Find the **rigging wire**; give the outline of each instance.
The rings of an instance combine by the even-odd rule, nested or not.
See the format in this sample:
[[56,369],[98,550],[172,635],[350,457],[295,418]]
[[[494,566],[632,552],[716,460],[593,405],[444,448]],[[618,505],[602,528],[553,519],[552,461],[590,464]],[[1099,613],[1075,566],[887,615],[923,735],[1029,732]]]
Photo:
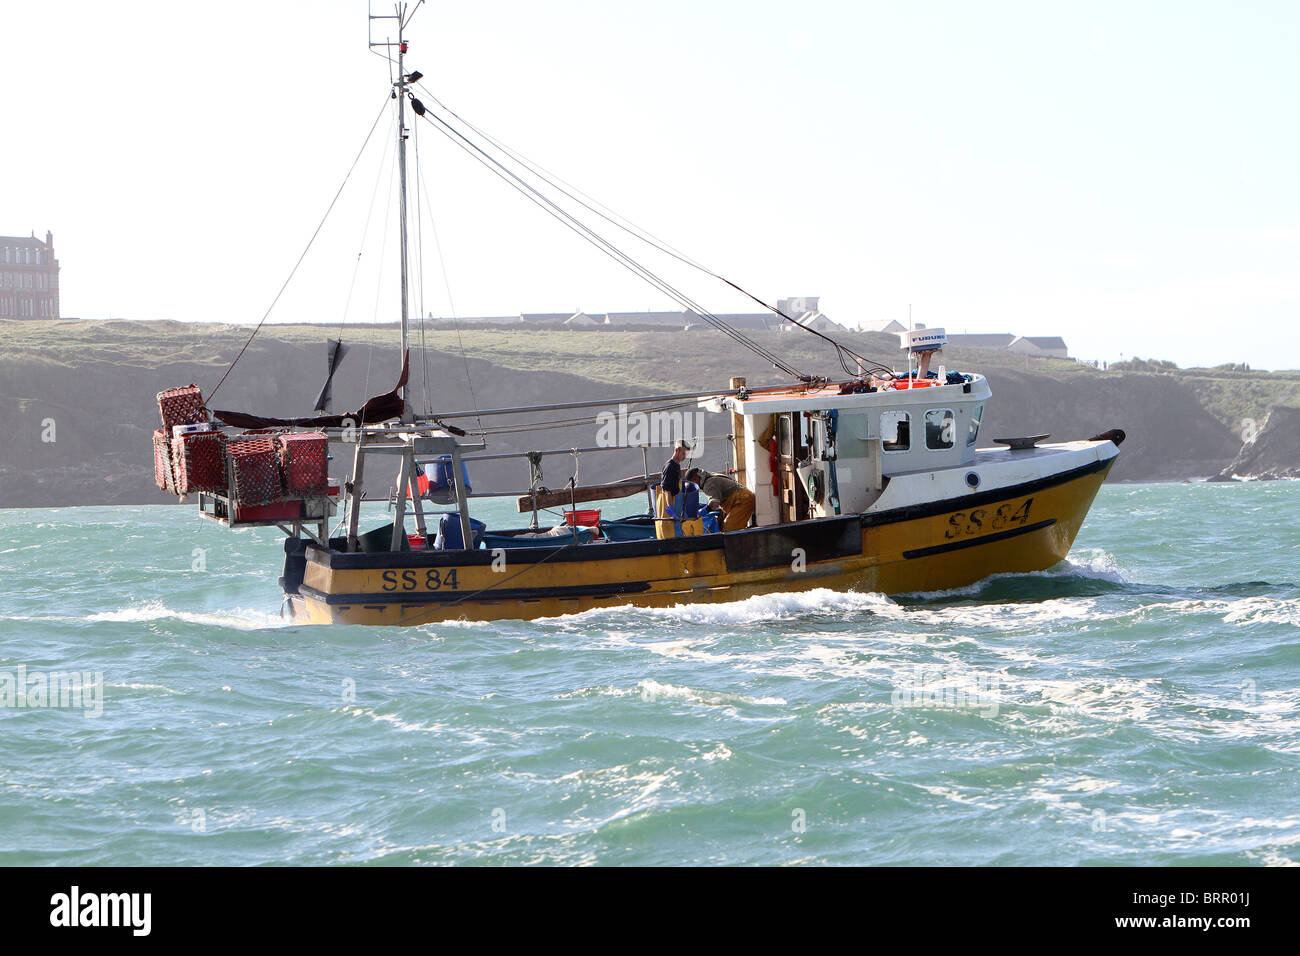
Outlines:
[[419,325],[423,405],[426,414],[432,414],[432,405],[429,386],[427,349],[425,333],[426,329],[424,296],[425,284],[423,268],[423,218],[418,185],[420,165],[420,158],[418,125],[412,125],[412,137],[414,141],[415,167],[417,186],[415,198],[417,289],[417,296],[419,316]]
[[[384,171],[389,169],[389,175],[391,180],[391,170],[388,163],[388,156],[392,145],[390,137],[385,140],[385,147],[376,170],[374,185],[371,192],[370,202],[368,206],[360,243],[354,267],[352,283],[355,284],[367,242],[376,206],[380,186],[384,181]],[[340,337],[350,306],[353,289],[350,285],[348,296],[348,305],[345,309],[344,320],[340,325]]]
[[[370,344],[363,393],[368,395],[370,391],[369,381],[378,333],[378,318],[380,314],[380,300],[384,286],[382,280],[383,268],[386,261],[391,219],[394,203],[385,202],[385,215],[376,280],[375,295],[372,318],[370,325]],[[392,198],[396,170],[390,165],[388,171],[386,198]],[[389,129],[397,131],[397,115],[394,111]]]
[[[433,205],[429,197],[427,184],[423,176],[423,169],[418,159],[418,132],[415,134],[417,151],[416,174],[417,191],[424,194],[424,208],[428,210],[430,224],[436,251],[438,255],[443,284],[457,337],[457,342],[463,365],[472,409],[478,410],[473,378],[464,344],[458,314],[455,304],[436,220],[433,215]],[[482,427],[481,418],[475,418]],[[418,131],[418,124],[412,127]]]
[[740,345],[754,352],[780,370],[802,381],[814,380],[786,362],[775,353],[744,335],[624,252],[522,178],[446,121],[420,104],[414,108],[417,115],[423,118],[482,164],[582,238],[723,333]]
[[211,401],[236,364],[243,355],[261,328],[288,286],[308,253],[341,195],[367,146],[387,107],[388,94],[385,94],[385,102],[370,129],[361,147],[345,175],[343,180],[304,249],[261,319],[216,385],[207,395],[207,400]]
[[801,323],[778,308],[766,302],[731,280],[710,269],[592,197],[547,170],[455,112],[422,84],[416,84],[425,93],[444,111],[466,127],[495,146],[521,166],[550,186],[602,219],[674,259],[727,285],[779,317],[831,344],[836,350],[842,368],[851,375],[858,374],[846,363],[846,356],[865,367],[893,374],[888,366],[860,354],[832,337]]
[[462,117],[444,103],[421,82],[415,85],[443,110],[480,136],[497,147],[517,162],[560,191],[566,193],[598,215],[627,232],[657,247],[688,265],[707,272],[703,265],[667,242],[627,219],[571,183],[511,147],[485,130]]
[[[359,245],[336,338],[341,342],[343,331],[347,323],[353,297],[372,222],[380,185],[384,182],[384,170],[390,170],[388,159],[392,144],[392,138],[388,137],[378,165]],[[373,340],[373,333],[370,337]]]

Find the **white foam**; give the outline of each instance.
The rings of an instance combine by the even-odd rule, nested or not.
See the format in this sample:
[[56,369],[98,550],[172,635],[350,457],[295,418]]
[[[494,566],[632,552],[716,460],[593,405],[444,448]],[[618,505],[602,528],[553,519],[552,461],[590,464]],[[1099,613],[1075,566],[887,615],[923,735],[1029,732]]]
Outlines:
[[277,614],[239,608],[216,612],[193,612],[172,610],[162,603],[157,601],[120,609],[88,615],[86,620],[94,622],[119,622],[134,623],[173,619],[187,623],[241,630],[258,630],[285,627],[288,623]]
[[786,620],[812,614],[848,613],[894,606],[894,602],[884,594],[820,588],[806,591],[770,593],[726,603],[681,603],[665,608],[652,608],[629,605],[598,609],[539,620],[539,622],[567,624],[584,623],[613,615],[624,616],[630,614],[640,617],[677,623],[734,626]]
[[173,695],[178,695],[183,693],[160,684],[148,683],[107,683],[106,687],[118,689],[145,690],[158,690]]
[[962,627],[994,628],[1000,631],[1036,630],[1048,626],[1075,621],[1097,621],[1129,612],[1120,610],[1111,613],[1103,612],[1097,599],[1076,597],[1027,602],[998,603],[933,607],[900,607],[890,615],[901,622],[939,628]]
[[1231,602],[1223,618],[1226,623],[1237,625],[1260,623],[1277,623],[1300,626],[1300,599],[1278,599],[1262,596],[1255,596]]
[[653,608],[645,609],[648,616],[677,622],[714,625],[743,625],[782,620],[812,614],[847,613],[896,606],[892,600],[883,594],[851,591],[838,591],[820,588],[808,591],[772,593],[721,604],[679,604],[669,608]]
[[1225,623],[1236,625],[1245,625],[1261,623],[1276,623],[1300,626],[1300,599],[1281,599],[1260,595],[1233,599],[1210,598],[1188,599],[1144,605],[1140,610],[1145,615],[1160,612],[1181,616],[1204,614],[1220,616]]
[[644,700],[672,699],[713,706],[751,705],[756,706],[779,706],[787,703],[784,699],[776,697],[751,697],[735,693],[702,690],[689,687],[662,683],[652,680],[641,680],[637,686]]

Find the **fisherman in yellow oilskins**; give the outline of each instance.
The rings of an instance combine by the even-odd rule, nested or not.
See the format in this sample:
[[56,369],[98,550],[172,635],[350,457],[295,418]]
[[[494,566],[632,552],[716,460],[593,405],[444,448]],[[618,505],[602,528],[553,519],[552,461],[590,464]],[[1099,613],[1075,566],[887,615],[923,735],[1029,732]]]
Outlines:
[[664,467],[656,497],[655,525],[657,539],[703,534],[703,521],[698,515],[699,507],[697,486],[682,479],[681,465],[685,460],[691,447],[684,439],[676,445],[672,456]]
[[697,467],[689,470],[686,476],[688,482],[697,483],[710,500],[710,508],[714,501],[718,503],[723,513],[721,530],[725,532],[739,530],[747,527],[755,509],[756,501],[755,494],[731,478],[724,475],[709,473]]

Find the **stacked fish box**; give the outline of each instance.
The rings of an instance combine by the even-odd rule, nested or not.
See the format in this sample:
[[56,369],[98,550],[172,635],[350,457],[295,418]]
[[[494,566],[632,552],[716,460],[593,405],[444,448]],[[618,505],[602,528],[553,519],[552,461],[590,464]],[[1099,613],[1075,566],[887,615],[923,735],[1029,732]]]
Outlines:
[[207,425],[207,414],[199,388],[193,384],[161,391],[156,395],[163,428],[155,431],[153,436],[155,467],[155,479],[159,488],[177,494],[185,494],[178,482],[174,447],[172,437],[178,427],[185,431],[184,426]]
[[156,429],[153,434],[155,481],[160,490],[176,493],[176,489],[171,457],[170,447],[164,429]]
[[236,520],[265,520],[269,518],[298,516],[298,509],[274,508],[269,511],[267,507],[284,501],[283,485],[276,448],[276,436],[272,433],[250,433],[230,440],[227,444]]
[[171,445],[172,460],[177,493],[183,495],[195,492],[225,493],[228,485],[226,463],[226,439],[223,433],[214,430],[207,424],[175,425]]
[[280,434],[277,439],[278,459],[286,497],[309,497],[326,495],[328,488],[328,440],[325,434],[316,432]]
[[199,503],[202,513],[231,524],[281,522],[305,518],[317,520],[332,513],[333,504],[307,500],[331,497],[339,493],[328,477],[328,437],[322,432],[293,433],[277,429],[256,430],[229,437],[210,422],[199,388],[192,385],[158,392],[157,400],[163,427],[154,432],[155,478],[159,488],[180,496],[200,492],[213,497]]
[[327,497],[338,493],[328,479],[328,437],[321,432],[299,433],[269,431],[248,433],[227,443],[234,495],[234,522],[295,520],[301,518],[316,519],[330,508],[319,503],[311,504],[304,499]]

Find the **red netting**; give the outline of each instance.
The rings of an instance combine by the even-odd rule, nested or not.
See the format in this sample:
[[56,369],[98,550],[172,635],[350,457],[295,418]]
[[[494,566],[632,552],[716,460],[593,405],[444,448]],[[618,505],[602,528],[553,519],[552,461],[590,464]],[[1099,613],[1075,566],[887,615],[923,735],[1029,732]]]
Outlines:
[[158,487],[163,490],[175,493],[175,484],[172,469],[170,447],[164,430],[160,429],[153,433],[155,480]]
[[165,390],[156,395],[164,431],[170,439],[174,425],[199,423],[207,420],[203,407],[203,402],[200,389],[194,385]]
[[273,437],[267,436],[231,439],[227,444],[233,477],[236,502],[248,505],[259,505],[283,500],[282,482]]
[[325,493],[328,480],[328,438],[322,433],[293,433],[279,435],[279,461],[284,480],[286,493],[290,495],[320,495]]
[[177,436],[172,439],[172,449],[177,489],[180,495],[198,491],[226,493],[227,481],[225,458],[225,436],[219,432],[200,432]]

